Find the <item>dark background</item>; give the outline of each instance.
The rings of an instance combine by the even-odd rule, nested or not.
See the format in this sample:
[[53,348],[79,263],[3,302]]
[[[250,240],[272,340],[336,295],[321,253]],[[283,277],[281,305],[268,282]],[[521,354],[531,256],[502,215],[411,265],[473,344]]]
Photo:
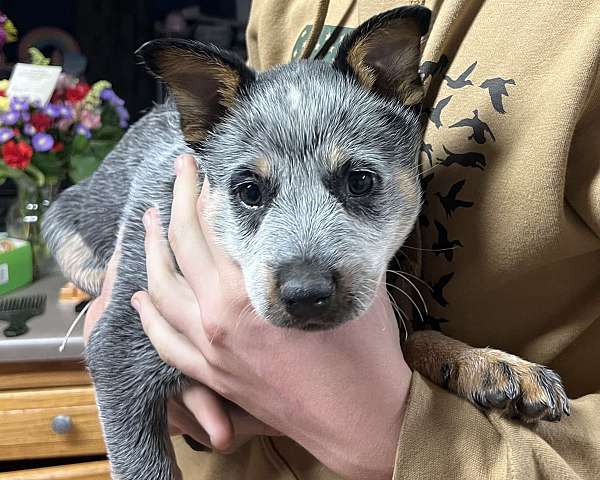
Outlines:
[[[100,0],[96,1],[56,0],[50,2],[19,0],[0,0],[0,9],[12,20],[19,32],[19,40],[36,27],[57,27],[71,34],[80,45],[82,54],[88,59],[84,77],[91,83],[104,78],[111,82],[116,93],[124,99],[133,121],[151,105],[156,93],[156,85],[138,63],[133,52],[146,41],[166,35],[156,27],[171,12],[194,6],[198,6],[203,16],[214,18],[217,24],[221,18],[227,26],[233,21],[246,22],[250,0]],[[7,44],[4,49],[7,61],[12,64],[17,61],[17,44]],[[234,46],[238,53],[243,53],[242,37]],[[236,33],[243,37],[242,28],[236,28]],[[191,35],[174,35],[194,38],[193,32]],[[233,45],[221,45],[231,49]],[[210,41],[210,30],[207,36]],[[43,50],[46,55],[50,53]]]
[[[45,27],[56,27],[73,36],[88,64],[81,76],[90,83],[103,79],[111,82],[115,92],[124,99],[133,122],[152,106],[152,102],[160,98],[160,89],[157,84],[138,63],[134,53],[143,43],[154,38],[169,36],[195,39],[216,44],[220,47],[234,51],[242,57],[246,56],[244,34],[251,0],[78,0],[55,0],[50,2],[19,0],[0,0],[0,8],[14,24],[18,31],[18,41],[4,46],[4,64],[0,64],[0,78],[8,78],[12,65],[18,61],[18,44],[32,30]],[[2,230],[6,210],[16,193],[11,181],[6,181],[0,188],[0,230]],[[169,29],[165,20],[169,15],[184,19],[185,30]],[[42,48],[43,54],[50,58],[55,48]]]

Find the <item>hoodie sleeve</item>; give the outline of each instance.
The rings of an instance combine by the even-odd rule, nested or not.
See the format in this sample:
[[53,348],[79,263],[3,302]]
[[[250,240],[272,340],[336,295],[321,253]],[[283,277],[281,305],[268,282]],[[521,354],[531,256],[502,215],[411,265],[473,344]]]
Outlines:
[[600,394],[589,395],[572,401],[572,415],[557,423],[543,422],[533,425],[507,419],[496,413],[483,413],[468,402],[434,385],[415,372],[413,376],[406,412],[397,450],[394,480],[411,480],[447,478],[466,479],[525,479],[529,480],[544,479],[597,479],[600,471]]
[[[502,479],[527,480],[548,479],[575,480],[600,479],[600,393],[590,394],[571,401],[571,415],[557,423],[543,422],[529,425],[502,417],[497,413],[483,413],[468,402],[433,384],[416,372],[413,376],[406,412],[397,450],[394,480],[410,480],[446,478],[467,479]],[[565,221],[584,222],[589,229],[589,235],[581,240],[597,247],[600,230],[600,127],[600,76],[597,76],[572,137],[565,180]],[[594,370],[582,365],[589,375],[594,375]]]

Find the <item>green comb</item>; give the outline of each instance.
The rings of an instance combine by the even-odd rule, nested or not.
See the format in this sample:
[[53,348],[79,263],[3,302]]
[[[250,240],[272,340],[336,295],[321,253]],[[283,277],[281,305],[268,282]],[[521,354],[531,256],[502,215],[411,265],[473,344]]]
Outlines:
[[9,326],[2,331],[6,337],[13,337],[22,335],[28,332],[29,328],[25,323],[34,316],[41,315],[45,311],[47,296],[44,294],[27,296],[6,298],[0,298],[0,320],[9,322]]

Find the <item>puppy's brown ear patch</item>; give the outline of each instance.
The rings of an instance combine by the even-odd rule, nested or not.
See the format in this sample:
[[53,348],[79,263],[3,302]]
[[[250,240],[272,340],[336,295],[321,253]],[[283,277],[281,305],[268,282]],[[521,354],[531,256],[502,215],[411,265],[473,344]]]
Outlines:
[[233,105],[242,86],[255,78],[254,72],[247,68],[242,61],[234,56],[215,47],[191,41],[181,40],[156,40],[144,44],[137,52],[152,74],[167,84],[170,93],[174,98],[180,115],[182,131],[187,142],[191,144],[195,144],[205,139],[208,132]]
[[430,21],[431,13],[428,9],[418,6],[397,8],[374,17],[361,25],[344,40],[334,62],[335,67],[356,77],[363,86],[376,91],[385,96],[399,99],[404,105],[416,105],[422,101],[424,94],[422,83],[418,71],[420,59],[421,37],[427,33]]

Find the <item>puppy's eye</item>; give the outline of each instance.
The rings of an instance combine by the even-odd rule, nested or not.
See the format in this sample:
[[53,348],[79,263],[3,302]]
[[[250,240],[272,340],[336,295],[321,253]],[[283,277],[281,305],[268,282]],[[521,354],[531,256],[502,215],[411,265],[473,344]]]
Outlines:
[[262,205],[263,198],[262,193],[260,187],[256,183],[252,182],[247,182],[239,186],[238,191],[238,195],[240,199],[246,206],[255,208]]
[[358,196],[363,196],[369,193],[373,189],[374,181],[373,174],[367,171],[351,171],[348,175],[347,185],[348,191],[351,195]]

